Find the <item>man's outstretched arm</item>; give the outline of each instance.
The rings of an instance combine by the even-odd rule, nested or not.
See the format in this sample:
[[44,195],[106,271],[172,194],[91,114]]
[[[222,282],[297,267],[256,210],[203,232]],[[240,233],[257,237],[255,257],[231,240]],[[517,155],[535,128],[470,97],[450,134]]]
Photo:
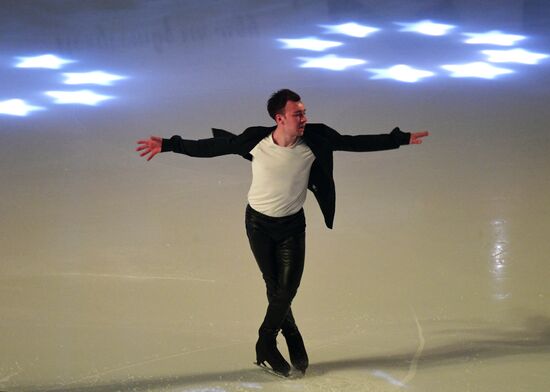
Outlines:
[[[161,152],[173,152],[187,155],[193,157],[212,157],[230,154],[238,154],[241,135],[235,135],[225,131],[224,137],[217,137],[195,140],[184,139],[177,135],[175,135],[168,139],[156,136],[152,136],[148,139],[140,140],[136,143],[140,144],[136,149],[142,157],[147,156],[148,162],[157,154]],[[213,130],[216,136],[218,130]]]
[[398,148],[402,145],[415,144],[422,144],[422,137],[426,137],[430,134],[427,132],[414,132],[416,133],[403,132],[398,128],[394,128],[389,134],[373,134],[351,135],[342,135],[329,127],[325,127],[336,151],[353,151],[358,152],[377,151],[394,149]]

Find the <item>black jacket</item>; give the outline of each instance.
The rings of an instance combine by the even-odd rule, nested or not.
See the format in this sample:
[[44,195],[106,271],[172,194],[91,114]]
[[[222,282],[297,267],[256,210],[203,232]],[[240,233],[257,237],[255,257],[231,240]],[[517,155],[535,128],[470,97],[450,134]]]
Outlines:
[[[402,145],[409,144],[410,133],[405,133],[396,128],[389,134],[371,135],[341,135],[336,131],[323,124],[307,124],[304,131],[303,138],[312,151],[316,158],[312,165],[308,185],[308,189],[313,192],[321,209],[327,227],[332,229],[335,212],[335,187],[333,177],[333,151],[354,151],[359,152],[395,149]],[[263,127],[257,126],[248,128],[240,134],[236,135],[222,129],[212,129],[214,138],[195,140],[186,140],[176,135],[162,141],[162,152],[172,151],[194,157],[212,157],[230,154],[237,154],[249,160],[253,160],[250,152],[262,139],[274,131],[276,127]]]

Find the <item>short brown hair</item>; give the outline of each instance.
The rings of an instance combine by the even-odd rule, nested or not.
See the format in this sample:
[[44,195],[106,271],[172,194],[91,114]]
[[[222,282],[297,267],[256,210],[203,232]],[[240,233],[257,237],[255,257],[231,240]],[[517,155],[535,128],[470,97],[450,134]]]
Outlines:
[[282,113],[286,105],[287,101],[291,101],[296,102],[301,101],[300,96],[296,93],[288,89],[281,89],[272,94],[267,103],[267,109],[269,114],[271,118],[275,119],[275,115]]

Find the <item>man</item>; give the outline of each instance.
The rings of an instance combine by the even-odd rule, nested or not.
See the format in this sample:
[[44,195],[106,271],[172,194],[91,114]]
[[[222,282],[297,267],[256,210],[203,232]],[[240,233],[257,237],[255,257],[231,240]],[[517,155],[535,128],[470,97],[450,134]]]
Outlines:
[[154,135],[150,139],[138,141],[138,151],[149,160],[160,152],[171,151],[197,157],[211,157],[229,154],[237,154],[252,161],[252,183],[249,191],[245,219],[246,230],[252,252],[261,271],[267,289],[268,305],[264,320],[259,329],[259,336],[256,346],[256,364],[265,366],[266,361],[275,373],[287,377],[290,373],[290,366],[276,347],[276,338],[280,330],[287,341],[291,363],[296,369],[305,374],[309,361],[303,340],[293,316],[291,304],[299,286],[304,266],[305,246],[305,216],[302,208],[306,198],[307,188],[313,192],[323,213],[327,227],[332,228],[335,210],[335,190],[333,178],[333,151],[372,151],[394,149],[407,144],[420,144],[429,132],[405,133],[396,128],[390,134],[376,135],[342,135],[324,124],[308,124],[305,107],[299,95],[287,88],[276,92],[269,98],[267,107],[269,115],[276,121],[276,127],[252,127],[237,135],[218,129],[213,129],[213,138],[197,140],[186,140],[177,135],[166,140]]

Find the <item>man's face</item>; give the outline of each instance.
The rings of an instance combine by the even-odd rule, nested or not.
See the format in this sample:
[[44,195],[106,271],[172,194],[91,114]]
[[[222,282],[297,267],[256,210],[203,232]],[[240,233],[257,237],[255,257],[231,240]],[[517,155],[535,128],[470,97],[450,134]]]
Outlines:
[[276,114],[276,119],[277,125],[281,126],[287,135],[292,136],[302,136],[304,131],[305,126],[307,122],[306,111],[304,104],[300,102],[287,101],[284,110],[284,114]]

